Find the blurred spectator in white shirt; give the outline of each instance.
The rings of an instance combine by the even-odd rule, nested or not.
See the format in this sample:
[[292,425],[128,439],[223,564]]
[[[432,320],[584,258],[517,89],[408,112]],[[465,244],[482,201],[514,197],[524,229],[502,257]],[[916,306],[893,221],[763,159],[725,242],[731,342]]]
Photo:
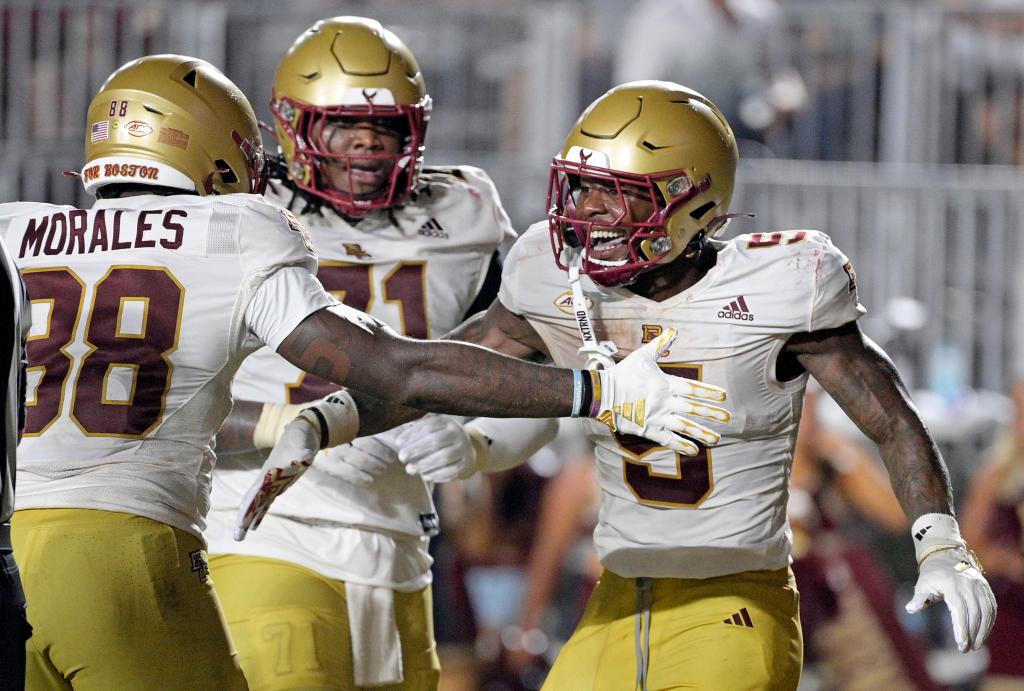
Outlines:
[[741,139],[752,139],[763,142],[768,131],[806,103],[807,92],[803,79],[790,65],[786,53],[786,37],[781,21],[781,13],[775,0],[642,0],[629,15],[616,48],[613,76],[616,83],[642,79],[658,79],[678,82],[699,91],[718,105]]

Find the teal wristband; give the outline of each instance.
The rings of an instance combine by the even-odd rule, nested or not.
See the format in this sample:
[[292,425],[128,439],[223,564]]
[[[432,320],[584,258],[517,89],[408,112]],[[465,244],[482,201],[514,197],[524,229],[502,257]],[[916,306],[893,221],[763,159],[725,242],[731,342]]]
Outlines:
[[573,369],[573,399],[571,413],[571,417],[580,417],[582,413],[584,393],[583,389],[584,385],[583,382],[584,376],[582,371],[578,369]]

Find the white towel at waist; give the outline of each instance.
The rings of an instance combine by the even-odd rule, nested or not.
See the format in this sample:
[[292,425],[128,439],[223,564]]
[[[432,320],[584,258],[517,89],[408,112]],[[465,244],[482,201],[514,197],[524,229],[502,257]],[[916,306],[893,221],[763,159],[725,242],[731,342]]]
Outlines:
[[355,686],[368,687],[402,683],[403,679],[401,644],[395,616],[394,591],[388,588],[354,584],[346,581],[346,597],[353,654]]

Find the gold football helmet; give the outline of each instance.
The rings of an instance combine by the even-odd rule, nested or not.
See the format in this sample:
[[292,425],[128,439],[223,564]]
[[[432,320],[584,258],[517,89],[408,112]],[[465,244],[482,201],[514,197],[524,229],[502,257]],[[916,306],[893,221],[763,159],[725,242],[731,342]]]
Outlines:
[[255,113],[243,93],[212,64],[192,57],[168,54],[143,57],[121,67],[108,78],[89,105],[85,149],[85,165],[80,173],[87,192],[91,194],[111,183],[134,183],[194,191],[201,195],[235,193],[261,193],[267,184],[266,163]]
[[[322,199],[351,217],[400,204],[416,187],[424,149],[424,139],[431,109],[431,100],[415,57],[399,38],[375,20],[348,16],[321,20],[299,37],[281,60],[275,78],[270,107],[275,119],[275,128],[291,181],[301,190]],[[379,118],[404,138],[398,153],[362,152],[356,154],[331,152],[323,136],[327,123]],[[343,165],[351,179],[351,170],[391,168],[384,188],[366,198],[337,189],[329,180],[324,167],[332,162]]]
[[[677,84],[659,81],[636,81],[613,88],[588,107],[573,127],[560,153],[553,158],[548,196],[549,222],[557,264],[567,270],[566,244],[582,254],[582,272],[603,285],[626,285],[642,272],[677,259],[701,233],[711,236],[724,225],[733,191],[738,152],[731,127],[716,106],[701,94]],[[624,185],[628,195],[644,197],[655,209],[648,218],[637,221],[595,221],[582,218],[576,213],[582,179],[613,189],[625,209]],[[592,247],[609,241],[627,244],[629,252],[625,260],[605,261],[591,257]]]

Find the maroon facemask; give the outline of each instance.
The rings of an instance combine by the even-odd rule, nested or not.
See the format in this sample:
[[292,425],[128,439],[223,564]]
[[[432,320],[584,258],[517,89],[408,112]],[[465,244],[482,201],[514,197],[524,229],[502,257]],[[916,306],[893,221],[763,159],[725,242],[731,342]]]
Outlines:
[[[640,274],[652,268],[674,249],[665,225],[672,213],[701,190],[700,186],[693,186],[684,172],[680,170],[648,174],[636,174],[590,165],[585,160],[574,162],[556,157],[552,160],[547,201],[550,236],[556,263],[562,270],[569,270],[564,257],[567,247],[579,249],[582,260],[581,273],[588,276],[596,283],[607,286],[627,285]],[[588,220],[578,217],[578,203],[582,180],[605,186],[616,194],[623,212],[619,218],[610,220]],[[638,221],[626,221],[627,197],[647,199],[654,208],[649,217]],[[656,183],[663,180],[671,180],[673,184],[687,185],[666,205]],[[604,248],[624,243],[629,251],[624,258],[609,260],[600,257]]]
[[[359,217],[376,210],[390,208],[405,201],[416,187],[424,150],[424,140],[431,109],[431,100],[429,95],[415,105],[378,105],[373,102],[373,91],[365,90],[366,103],[357,105],[311,106],[285,98],[273,98],[270,108],[281,129],[292,142],[294,152],[289,175],[298,188],[327,202],[348,216]],[[381,120],[389,123],[388,128],[404,134],[402,149],[395,153],[376,153],[342,154],[330,152],[323,138],[328,123],[344,120]],[[379,191],[367,196],[338,191],[330,182],[324,166],[340,162],[349,175],[349,189],[353,189],[353,170],[379,170],[390,164],[389,176]],[[309,170],[309,181],[303,180],[303,170]],[[300,114],[295,127],[291,124],[295,119],[295,110]]]

